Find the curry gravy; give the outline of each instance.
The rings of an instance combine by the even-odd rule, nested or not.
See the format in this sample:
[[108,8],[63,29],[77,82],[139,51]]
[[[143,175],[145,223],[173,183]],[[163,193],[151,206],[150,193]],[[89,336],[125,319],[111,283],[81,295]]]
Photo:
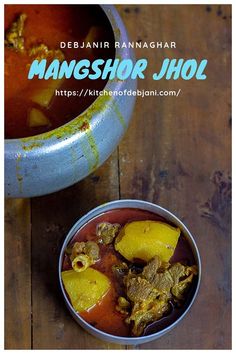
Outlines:
[[[123,284],[118,281],[112,270],[112,266],[123,261],[129,264],[119,253],[115,251],[113,245],[107,245],[99,244],[101,257],[99,261],[95,263],[92,267],[105,274],[110,280],[112,285],[110,289],[100,302],[88,311],[85,311],[80,314],[87,322],[98,329],[110,334],[118,336],[131,336],[130,329],[128,325],[124,322],[125,316],[115,310],[118,297],[124,295]],[[151,220],[158,221],[162,221],[168,223],[163,217],[147,211],[136,209],[123,208],[109,211],[102,214],[92,219],[77,232],[71,241],[69,245],[73,244],[77,241],[97,241],[96,230],[96,225],[102,222],[118,223],[122,226],[131,221]],[[193,294],[195,287],[195,283],[193,283],[190,289],[184,306],[179,308],[175,308],[166,316],[145,328],[144,335],[150,334],[158,331],[166,327],[179,318],[186,308]],[[183,234],[181,234],[174,254],[169,263],[180,262],[190,266],[196,263],[194,256],[188,243]],[[71,264],[67,255],[65,255],[62,270],[66,270],[71,269]],[[143,265],[137,264],[137,268]]]

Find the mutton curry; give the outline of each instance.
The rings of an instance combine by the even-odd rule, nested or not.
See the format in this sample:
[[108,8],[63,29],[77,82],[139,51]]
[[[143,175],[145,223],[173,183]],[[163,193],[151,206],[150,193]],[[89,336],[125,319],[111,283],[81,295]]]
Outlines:
[[162,320],[172,321],[173,317],[180,316],[184,309],[193,288],[198,272],[192,252],[185,238],[178,227],[170,224],[165,220],[153,213],[137,209],[117,209],[105,213],[93,219],[77,232],[65,251],[62,273],[62,280],[67,295],[75,311],[91,325],[107,333],[119,336],[140,336],[148,334],[148,328],[155,323],[157,332]]

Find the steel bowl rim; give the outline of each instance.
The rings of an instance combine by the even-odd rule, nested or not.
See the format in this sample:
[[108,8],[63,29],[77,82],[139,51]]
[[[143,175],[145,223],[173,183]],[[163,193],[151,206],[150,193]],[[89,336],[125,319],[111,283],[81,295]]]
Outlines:
[[[61,248],[58,265],[58,272],[60,288],[62,292],[64,300],[73,317],[77,319],[93,332],[99,334],[108,341],[111,340],[118,343],[125,342],[131,344],[137,344],[138,340],[142,344],[142,339],[147,342],[157,339],[171,330],[184,318],[192,306],[195,300],[200,288],[202,268],[201,263],[201,259],[199,251],[195,241],[191,233],[182,221],[173,213],[157,204],[148,201],[136,199],[120,199],[118,200],[114,200],[100,205],[92,209],[76,221],[73,226],[69,230]],[[146,336],[132,337],[116,336],[105,332],[92,326],[86,321],[75,311],[67,297],[64,289],[61,277],[61,268],[64,255],[64,251],[68,243],[74,236],[76,232],[93,218],[99,215],[104,207],[109,207],[109,210],[116,209],[112,206],[120,205],[116,208],[132,208],[132,205],[126,206],[127,203],[133,204],[137,203],[144,206],[143,207],[135,206],[133,208],[147,210],[144,205],[156,208],[156,212],[161,211],[176,221],[181,230],[190,238],[195,254],[195,259],[198,264],[198,279],[196,288],[190,303],[180,317],[170,325],[158,332]],[[95,214],[90,218],[90,214]]]

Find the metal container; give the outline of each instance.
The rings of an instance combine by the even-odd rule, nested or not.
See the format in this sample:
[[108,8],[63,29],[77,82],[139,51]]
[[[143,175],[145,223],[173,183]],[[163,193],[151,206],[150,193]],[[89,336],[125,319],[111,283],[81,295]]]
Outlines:
[[[119,95],[114,97],[107,97],[99,96],[90,107],[76,118],[68,123],[54,130],[36,136],[19,139],[9,139],[5,140],[5,191],[6,197],[30,197],[42,195],[57,191],[69,186],[83,179],[102,164],[111,154],[117,146],[128,126],[131,116],[135,100],[134,96]],[[126,30],[120,17],[114,6],[107,5],[103,5],[102,8],[111,24],[116,42],[128,42],[128,38]],[[122,81],[116,80],[108,81],[104,89],[108,91],[136,90],[136,80],[129,79]],[[115,58],[124,59],[134,59],[133,51],[131,49],[117,48]]]
[[[169,211],[159,206],[152,203],[140,200],[119,200],[110,202],[102,205],[92,210],[78,220],[69,232],[63,244],[60,254],[58,271],[60,287],[67,307],[74,318],[83,328],[91,334],[102,340],[115,343],[131,345],[137,345],[158,339],[177,325],[182,320],[189,310],[195,299],[199,289],[201,274],[201,262],[198,249],[193,237],[185,225],[174,215]],[[123,208],[130,208],[139,209],[152,212],[163,217],[168,221],[179,227],[187,240],[193,253],[198,270],[198,278],[195,291],[189,304],[180,317],[172,324],[159,332],[150,335],[139,337],[122,337],[109,334],[97,329],[86,322],[73,308],[65,293],[61,277],[62,264],[66,247],[79,229],[80,229],[93,218],[105,212],[116,209],[120,209]]]

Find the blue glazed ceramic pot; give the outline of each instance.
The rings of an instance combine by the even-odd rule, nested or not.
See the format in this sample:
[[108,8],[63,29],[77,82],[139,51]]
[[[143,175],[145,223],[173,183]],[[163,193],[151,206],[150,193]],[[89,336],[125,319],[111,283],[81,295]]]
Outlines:
[[[5,140],[5,191],[6,197],[29,197],[38,196],[54,192],[67,187],[83,179],[100,166],[111,154],[117,146],[128,126],[131,116],[135,100],[134,96],[122,96],[99,96],[90,107],[76,118],[68,123],[54,130],[36,136],[19,139],[9,139]],[[114,33],[115,41],[128,42],[128,37],[124,25],[114,6],[104,5],[102,7],[110,22]],[[113,90],[122,91],[136,88],[136,81],[129,78],[124,81],[112,80],[114,81],[108,81],[105,87],[106,91]],[[134,59],[132,50],[128,49],[122,49],[116,48],[116,58],[122,59],[129,58]]]

